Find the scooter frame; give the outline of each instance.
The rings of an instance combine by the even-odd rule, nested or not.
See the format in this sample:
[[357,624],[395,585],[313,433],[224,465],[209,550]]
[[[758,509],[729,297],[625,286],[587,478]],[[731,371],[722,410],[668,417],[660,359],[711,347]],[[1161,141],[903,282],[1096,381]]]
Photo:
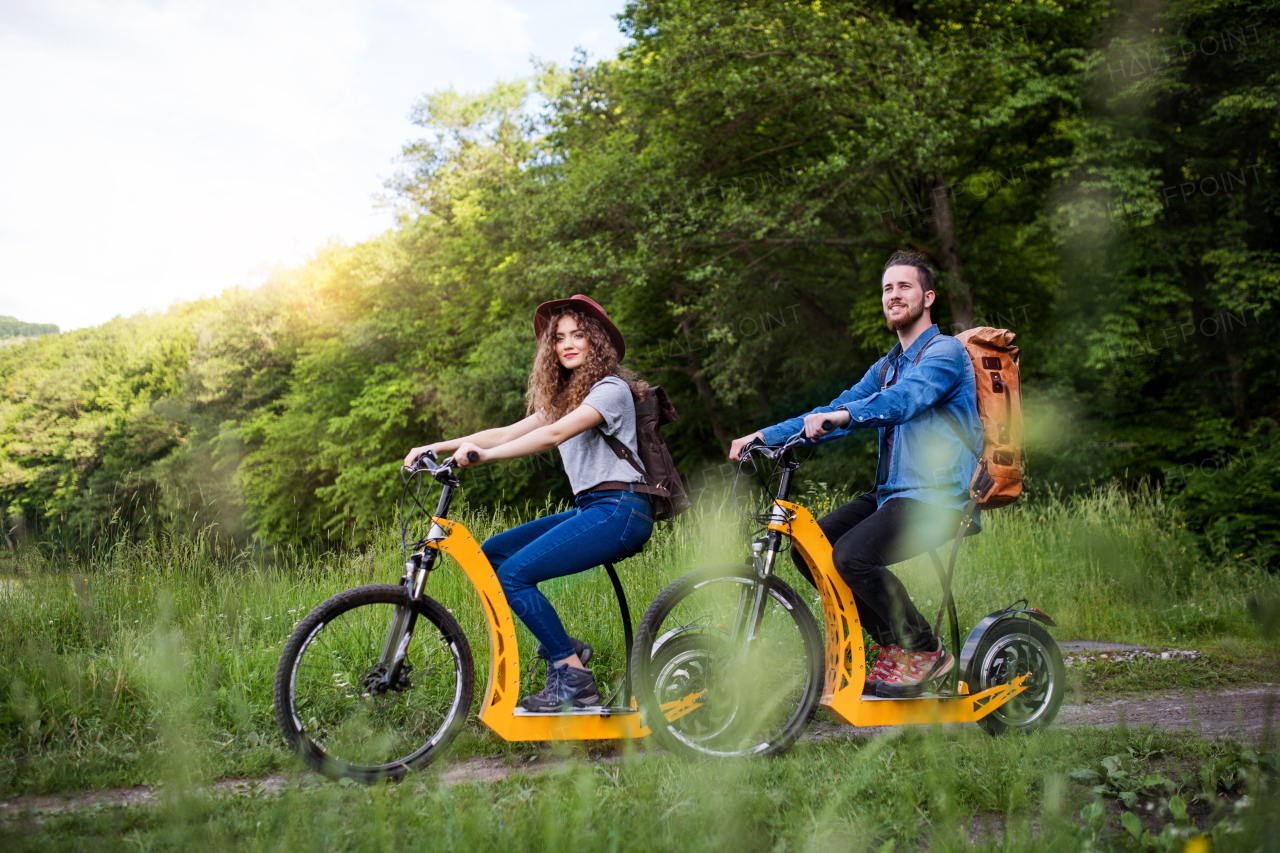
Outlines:
[[[767,500],[762,514],[746,516],[765,523],[766,532],[752,542],[753,566],[757,584],[767,587],[773,580],[775,565],[787,537],[809,567],[821,601],[825,628],[824,673],[820,693],[805,700],[825,709],[834,719],[854,727],[969,722],[979,722],[1031,687],[1029,670],[973,694],[968,683],[952,678],[932,691],[912,698],[887,698],[863,695],[867,675],[864,641],[855,596],[833,566],[832,545],[809,510],[788,499],[793,476],[801,464],[791,450],[805,440],[800,432],[780,446],[770,446],[756,440],[742,449],[738,472],[749,458],[770,459],[779,478],[776,490]],[[934,632],[940,631],[942,612],[949,611],[959,673],[965,672],[989,629],[1011,615],[1026,616],[1053,625],[1046,615],[1032,609],[1001,611],[982,620],[967,639],[963,652],[959,649],[958,624],[950,592],[952,576],[961,541],[971,522],[975,508],[990,486],[989,478],[977,477],[951,552],[951,570],[945,570],[935,551],[930,553],[943,586],[943,603]],[[665,619],[667,611],[655,604],[646,614],[640,628],[641,643],[633,652],[633,668],[643,678],[649,677],[643,658],[649,639],[681,629],[649,621]],[[762,597],[744,595],[739,606],[751,608],[749,613],[740,612],[735,623],[756,626],[746,633],[744,643],[750,643],[760,627]],[[662,706],[662,715],[668,723],[708,701],[705,691]],[[658,710],[646,705],[657,700],[654,691],[641,684],[641,706],[648,716]],[[665,742],[673,734],[663,720],[645,716]],[[668,591],[694,581],[703,570],[695,570],[670,584]],[[782,735],[779,748],[785,748],[797,734]],[[685,739],[676,735],[672,745]]]
[[[626,704],[620,707],[597,706],[561,712],[528,712],[519,706],[520,680],[520,660],[513,616],[495,571],[473,536],[461,523],[433,516],[433,527],[425,546],[452,557],[460,566],[479,595],[489,628],[490,648],[489,678],[481,699],[479,720],[506,741],[541,741],[627,739],[647,736],[651,731],[642,724],[631,693],[629,673],[624,678],[622,693]],[[621,609],[629,665],[632,636],[630,616],[624,593],[612,564],[605,564]]]
[[863,634],[853,593],[835,569],[832,559],[832,545],[806,507],[778,497],[774,502],[769,530],[790,538],[811,569],[820,595],[826,632],[826,669],[820,706],[836,719],[851,726],[873,726],[962,722],[977,722],[1025,690],[1026,673],[976,694],[968,695],[968,686],[961,680],[956,696],[931,695],[908,699],[886,699],[862,695],[866,675]]

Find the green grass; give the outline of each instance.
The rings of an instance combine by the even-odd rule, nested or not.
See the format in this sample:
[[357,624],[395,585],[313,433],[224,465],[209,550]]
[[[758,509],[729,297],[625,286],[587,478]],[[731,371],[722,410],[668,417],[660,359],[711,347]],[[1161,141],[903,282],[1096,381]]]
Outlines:
[[1175,692],[1184,694],[1188,690],[1220,690],[1264,682],[1274,683],[1280,680],[1280,649],[1269,643],[1243,642],[1233,636],[1209,638],[1193,643],[1203,656],[1195,660],[1178,663],[1157,660],[1111,661],[1091,660],[1087,666],[1068,669],[1068,702],[1079,698],[1118,695],[1131,696]]
[[[972,728],[943,732],[922,728],[887,737],[804,744],[778,759],[727,763],[689,762],[661,754],[635,754],[607,764],[568,760],[535,775],[517,773],[500,782],[444,785],[434,772],[400,785],[361,788],[298,779],[278,797],[235,795],[208,796],[175,786],[158,806],[21,819],[0,830],[0,840],[10,850],[506,850],[510,851],[829,850],[1023,850],[1134,849],[1121,822],[1127,810],[1115,796],[1102,798],[1094,827],[1077,816],[1093,807],[1092,783],[1071,775],[1109,761],[1120,770],[1109,784],[1114,793],[1135,787],[1138,798],[1132,810],[1150,836],[1169,835],[1172,846],[1153,843],[1143,849],[1182,850],[1181,838],[1218,826],[1216,849],[1260,850],[1277,818],[1274,776],[1264,775],[1266,764],[1223,745],[1177,735],[1128,731],[1049,730],[1028,738],[995,740]],[[1174,796],[1189,806],[1190,819],[1179,823],[1169,811]],[[1241,801],[1238,773],[1243,773],[1253,801]]]
[[[341,589],[364,583],[393,581],[401,574],[398,542],[388,530],[368,550],[340,555],[229,552],[209,536],[116,545],[79,568],[48,560],[32,549],[0,566],[10,580],[0,585],[0,700],[0,771],[0,795],[160,782],[179,754],[191,779],[259,775],[290,766],[273,719],[271,687],[284,637],[311,607]],[[1277,580],[1244,561],[1211,565],[1159,498],[1103,490],[1094,496],[1021,505],[986,517],[984,532],[963,547],[956,586],[963,625],[1024,596],[1059,620],[1056,636],[1234,649],[1273,662],[1275,645],[1263,639],[1247,608],[1252,597],[1276,598]],[[659,532],[644,553],[619,567],[636,619],[661,588],[695,564],[745,557],[747,545],[731,509],[707,501],[678,527]],[[598,652],[596,671],[610,685],[621,679],[622,633],[606,574],[594,571],[546,585],[572,634],[592,641]],[[428,592],[454,610],[471,639],[482,684],[487,664],[485,633],[477,599],[456,565],[434,573]],[[525,755],[529,746],[503,744],[472,720],[452,751],[454,755]],[[940,595],[930,564],[917,560],[898,569],[927,614]],[[490,512],[459,515],[479,540],[515,522],[516,513]],[[526,686],[533,686],[532,637],[522,629],[519,636]],[[816,604],[816,597],[784,559],[782,574]],[[1206,685],[1215,682],[1215,670],[1202,668]],[[1256,670],[1245,668],[1229,678],[1247,679]]]
[[[1258,628],[1247,612],[1250,599],[1276,595],[1276,580],[1244,559],[1211,565],[1177,515],[1157,496],[1106,489],[1087,496],[1020,505],[983,516],[983,532],[963,544],[954,585],[962,627],[1022,596],[1058,621],[1057,638],[1178,646],[1213,637],[1259,638]],[[934,569],[926,559],[916,559],[897,570],[910,590],[937,590]],[[914,593],[918,604],[938,601],[936,595]],[[930,617],[937,611],[922,608]]]

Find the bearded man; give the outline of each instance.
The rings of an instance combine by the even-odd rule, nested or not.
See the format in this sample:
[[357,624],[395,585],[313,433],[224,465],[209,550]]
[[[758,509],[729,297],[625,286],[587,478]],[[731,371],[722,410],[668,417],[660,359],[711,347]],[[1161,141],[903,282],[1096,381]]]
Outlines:
[[[753,439],[776,445],[803,429],[808,438],[818,441],[838,439],[857,429],[874,428],[879,430],[879,457],[875,488],[818,520],[833,548],[833,563],[855,596],[861,623],[880,648],[863,693],[892,699],[918,695],[950,674],[956,662],[917,609],[900,580],[887,567],[941,546],[956,535],[978,460],[969,447],[982,447],[983,433],[977,409],[974,371],[964,346],[954,338],[940,334],[930,315],[936,295],[933,268],[918,254],[898,252],[886,262],[882,280],[882,306],[889,330],[896,332],[900,341],[851,388],[827,405],[733,441],[729,455],[734,460]],[[793,548],[792,555],[799,571],[813,584],[811,570]]]

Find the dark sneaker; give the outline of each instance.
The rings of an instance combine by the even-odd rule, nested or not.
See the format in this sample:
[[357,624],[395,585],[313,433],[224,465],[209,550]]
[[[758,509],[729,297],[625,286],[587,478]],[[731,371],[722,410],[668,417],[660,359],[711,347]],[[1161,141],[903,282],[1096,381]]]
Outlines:
[[[583,664],[587,664],[593,655],[593,648],[588,644],[575,638],[570,637],[570,640],[576,653]],[[541,642],[535,649],[535,653],[538,658],[547,663],[550,663],[550,656]]]
[[899,655],[894,669],[881,679],[877,686],[877,695],[882,698],[906,698],[918,696],[931,686],[944,679],[955,668],[955,659],[939,641],[935,650],[923,652],[903,652]]
[[592,671],[574,668],[565,663],[553,663],[548,666],[546,685],[542,691],[521,700],[522,707],[529,711],[540,712],[552,712],[601,704],[597,686]]
[[878,696],[877,689],[879,684],[892,674],[898,665],[898,661],[903,652],[903,648],[893,645],[873,647],[873,650],[878,649],[878,655],[867,674],[862,695]]

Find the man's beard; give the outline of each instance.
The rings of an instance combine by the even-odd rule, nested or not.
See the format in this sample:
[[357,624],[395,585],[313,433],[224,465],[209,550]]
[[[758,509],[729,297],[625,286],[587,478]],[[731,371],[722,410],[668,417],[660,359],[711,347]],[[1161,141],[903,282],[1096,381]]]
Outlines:
[[892,318],[887,309],[885,313],[888,329],[891,331],[896,332],[909,327],[921,318],[925,309],[922,299],[918,305],[913,308],[909,303],[905,305],[907,310],[905,315],[900,319],[896,321]]

